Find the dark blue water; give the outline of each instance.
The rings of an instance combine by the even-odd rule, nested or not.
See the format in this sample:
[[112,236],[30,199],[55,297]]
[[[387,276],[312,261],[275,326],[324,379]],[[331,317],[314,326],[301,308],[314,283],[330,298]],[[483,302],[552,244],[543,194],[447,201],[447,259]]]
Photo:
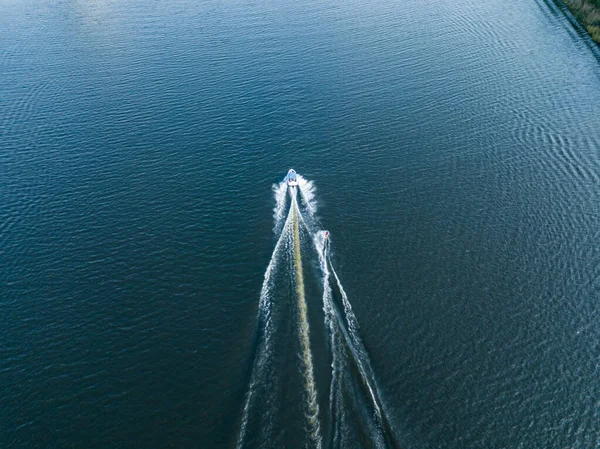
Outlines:
[[[553,4],[540,1],[312,1],[306,0],[129,2],[0,0],[0,446],[4,448],[180,448],[237,447],[244,409],[263,334],[258,306],[263,278],[275,245],[272,186],[292,167],[316,185],[317,218],[332,234],[331,259],[360,325],[359,333],[384,413],[386,444],[406,448],[590,448],[600,445],[600,78],[598,50]],[[267,446],[303,447],[315,443],[306,437],[297,325],[290,264],[281,263],[277,304],[282,306],[277,322],[278,350],[273,357],[272,383],[261,387],[278,399],[253,403],[250,420],[278,423]],[[336,422],[365,424],[340,431],[358,434],[346,447],[377,447],[366,423],[373,410],[355,364],[349,362],[343,407],[330,416],[331,344],[324,321],[317,256],[303,242],[307,297],[323,447],[329,447]],[[253,448],[260,445],[260,424],[253,431]]]

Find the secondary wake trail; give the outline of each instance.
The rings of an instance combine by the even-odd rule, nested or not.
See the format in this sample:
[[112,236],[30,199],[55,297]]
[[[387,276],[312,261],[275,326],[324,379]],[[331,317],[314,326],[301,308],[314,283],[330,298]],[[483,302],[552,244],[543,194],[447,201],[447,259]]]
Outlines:
[[[343,406],[341,390],[344,386],[344,374],[347,370],[344,347],[348,348],[348,353],[359,374],[361,382],[367,390],[373,412],[373,422],[369,429],[374,445],[379,448],[396,447],[381,403],[378,391],[375,385],[375,379],[366,350],[359,333],[358,323],[342,284],[331,262],[329,255],[329,238],[325,237],[325,231],[320,231],[315,234],[314,241],[323,275],[323,307],[325,315],[326,326],[329,330],[332,355],[332,376],[330,394],[330,414],[332,422],[331,443],[332,447],[342,447],[341,439],[344,425],[341,410]],[[338,309],[333,300],[331,284],[334,284],[342,299],[343,311]]]
[[332,292],[329,280],[330,275],[326,257],[326,250],[328,243],[326,239],[324,231],[320,231],[315,234],[313,241],[319,257],[320,268],[323,274],[323,294],[322,298],[323,302],[323,308],[325,319],[325,325],[329,332],[330,344],[332,359],[331,365],[332,369],[332,375],[329,402],[329,447],[339,447],[342,430],[342,426],[340,412],[342,408],[341,396],[338,392],[344,362],[342,353],[338,350],[342,344],[338,327],[337,319],[332,301]]

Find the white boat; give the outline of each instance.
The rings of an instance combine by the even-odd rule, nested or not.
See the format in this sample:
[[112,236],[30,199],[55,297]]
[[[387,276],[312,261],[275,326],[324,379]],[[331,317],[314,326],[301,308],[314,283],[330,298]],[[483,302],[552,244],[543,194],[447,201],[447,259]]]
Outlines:
[[294,169],[290,169],[287,174],[286,179],[288,186],[298,186],[297,175]]

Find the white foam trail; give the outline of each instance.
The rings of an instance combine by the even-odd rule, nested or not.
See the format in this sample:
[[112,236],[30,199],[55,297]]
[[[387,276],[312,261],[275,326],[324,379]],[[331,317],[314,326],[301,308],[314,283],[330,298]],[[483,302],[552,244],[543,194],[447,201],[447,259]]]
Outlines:
[[275,226],[275,233],[280,232],[279,231],[284,219],[286,210],[286,201],[287,197],[286,195],[288,188],[287,184],[285,180],[277,184],[273,184],[273,190],[275,198],[276,203],[273,211]]
[[292,226],[292,212],[290,210],[274,249],[269,263],[265,272],[259,300],[258,315],[258,321],[263,324],[264,330],[262,339],[259,343],[246,399],[243,411],[242,421],[236,447],[242,449],[246,434],[249,417],[250,408],[255,390],[257,385],[264,381],[263,376],[263,368],[271,354],[271,338],[273,331],[273,325],[271,317],[272,309],[272,297],[271,293],[272,283],[272,277],[277,268],[280,253],[286,241],[290,239]]
[[297,175],[298,182],[298,186],[302,201],[302,203],[309,215],[312,217],[315,215],[317,208],[317,202],[315,199],[315,195],[316,189],[313,182],[306,179],[300,175]]
[[[320,267],[323,274],[322,283],[323,281],[323,304],[326,318],[330,318],[332,310],[331,303],[331,287],[329,284],[329,275],[330,275],[326,260],[326,243],[325,235],[326,231],[317,231],[314,235],[313,242],[319,258]],[[325,323],[329,325],[329,322]]]

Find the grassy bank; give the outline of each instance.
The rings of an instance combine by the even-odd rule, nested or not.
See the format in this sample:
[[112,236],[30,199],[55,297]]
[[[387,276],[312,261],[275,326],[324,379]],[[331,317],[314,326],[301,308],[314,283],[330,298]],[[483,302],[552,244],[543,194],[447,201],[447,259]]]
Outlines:
[[595,42],[600,43],[600,0],[562,0],[568,7],[574,15],[587,30]]

